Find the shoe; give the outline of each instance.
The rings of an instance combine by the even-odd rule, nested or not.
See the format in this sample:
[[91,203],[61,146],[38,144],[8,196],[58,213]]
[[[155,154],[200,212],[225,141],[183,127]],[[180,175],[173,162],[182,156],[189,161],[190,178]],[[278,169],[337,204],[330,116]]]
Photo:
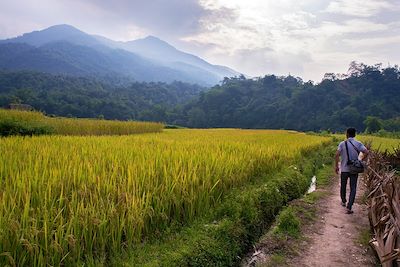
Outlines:
[[354,213],[351,209],[347,208],[346,210],[346,214],[353,214]]
[[341,202],[341,204],[344,208],[346,206],[346,202]]

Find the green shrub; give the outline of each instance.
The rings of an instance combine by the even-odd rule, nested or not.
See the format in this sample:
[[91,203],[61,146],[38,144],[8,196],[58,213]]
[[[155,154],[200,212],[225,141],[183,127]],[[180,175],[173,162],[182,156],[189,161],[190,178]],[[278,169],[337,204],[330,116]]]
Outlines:
[[38,135],[49,134],[53,133],[53,129],[51,127],[44,125],[37,124],[24,121],[20,121],[13,119],[7,118],[5,119],[0,119],[0,136],[6,137],[7,136],[15,135],[26,136]]
[[279,216],[276,231],[276,233],[281,234],[288,235],[292,237],[297,238],[300,236],[300,221],[297,217],[293,209],[294,208],[289,207],[289,208],[283,210]]

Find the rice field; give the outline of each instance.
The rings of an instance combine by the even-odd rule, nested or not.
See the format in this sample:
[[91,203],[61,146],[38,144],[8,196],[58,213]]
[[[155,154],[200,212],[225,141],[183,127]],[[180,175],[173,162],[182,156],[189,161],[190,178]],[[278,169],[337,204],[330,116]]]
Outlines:
[[95,264],[97,258],[99,263],[111,255],[136,244],[161,232],[173,224],[185,224],[190,223],[216,205],[229,190],[280,168],[282,164],[294,159],[306,151],[314,149],[323,143],[331,140],[327,137],[306,135],[302,133],[282,131],[221,129],[217,130],[166,130],[160,133],[124,136],[61,136],[15,137],[1,138],[0,146],[0,265],[30,266]]
[[[399,148],[400,146],[400,139],[379,137],[370,135],[357,135],[355,139],[359,140],[364,143],[368,143],[372,145],[372,149],[377,150],[383,152],[387,150],[389,152],[394,152],[394,148]],[[338,138],[343,140],[345,139],[345,135],[341,135],[337,134],[334,136]]]
[[367,143],[371,143],[373,149],[383,152],[387,150],[389,152],[393,152],[395,147],[396,148],[400,148],[400,139],[391,138],[387,138],[374,136],[360,136],[360,140]]
[[124,135],[145,133],[152,132],[161,132],[165,126],[161,123],[130,121],[103,120],[101,119],[79,119],[55,117],[48,117],[39,112],[29,111],[10,110],[0,109],[0,121],[9,120],[23,122],[33,126],[45,126],[52,130],[53,134],[64,135]]

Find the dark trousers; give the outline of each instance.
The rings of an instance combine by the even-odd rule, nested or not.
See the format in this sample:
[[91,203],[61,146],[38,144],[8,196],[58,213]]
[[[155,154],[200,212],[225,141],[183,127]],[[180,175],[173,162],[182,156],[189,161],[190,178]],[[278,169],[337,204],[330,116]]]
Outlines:
[[357,184],[358,174],[352,174],[348,172],[342,172],[341,175],[341,182],[340,193],[342,201],[342,202],[346,202],[346,192],[347,182],[350,177],[350,190],[349,201],[347,205],[347,208],[351,209],[355,199],[356,193]]

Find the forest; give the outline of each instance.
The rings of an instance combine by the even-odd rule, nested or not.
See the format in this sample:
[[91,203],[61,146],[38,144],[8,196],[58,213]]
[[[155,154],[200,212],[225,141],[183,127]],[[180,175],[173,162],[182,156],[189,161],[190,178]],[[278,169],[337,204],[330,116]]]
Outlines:
[[391,66],[383,68],[381,64],[369,66],[362,63],[352,62],[346,74],[327,73],[321,83],[307,82],[298,77],[269,75],[252,79],[242,76],[224,79],[221,83],[210,88],[176,81],[169,84],[165,83],[144,82],[118,83],[112,80],[107,81],[88,77],[82,78],[31,72],[0,72],[0,107],[6,107],[12,103],[29,104],[35,109],[50,115],[73,117],[84,117],[129,120],[142,120],[162,122],[169,124],[199,128],[240,128],[291,129],[305,131],[341,131],[350,125],[361,131],[376,132],[383,129],[389,131],[400,131],[400,70],[398,66]]

